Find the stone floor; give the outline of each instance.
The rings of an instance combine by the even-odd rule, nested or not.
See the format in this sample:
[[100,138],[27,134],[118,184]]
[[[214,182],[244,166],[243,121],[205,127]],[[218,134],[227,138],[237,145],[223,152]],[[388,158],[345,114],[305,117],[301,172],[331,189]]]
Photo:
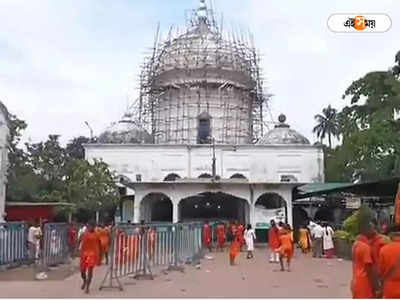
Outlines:
[[80,290],[81,280],[78,272],[64,280],[52,281],[27,281],[19,280],[15,277],[11,280],[0,280],[0,297],[31,297],[40,298],[51,297],[144,298],[175,298],[212,297],[216,298],[225,297],[240,297],[309,298],[347,298],[351,296],[349,286],[351,275],[351,262],[334,259],[314,259],[297,251],[293,263],[292,272],[280,272],[278,265],[268,263],[268,254],[266,248],[257,248],[255,254],[255,259],[247,260],[243,252],[236,266],[231,267],[228,263],[228,253],[211,253],[212,260],[203,259],[200,270],[190,266],[185,266],[185,272],[174,272],[158,274],[154,280],[137,280],[130,278],[123,278],[124,292],[114,289],[99,291],[99,287],[106,271],[106,267],[100,267],[95,270],[95,277],[90,296],[86,295]]

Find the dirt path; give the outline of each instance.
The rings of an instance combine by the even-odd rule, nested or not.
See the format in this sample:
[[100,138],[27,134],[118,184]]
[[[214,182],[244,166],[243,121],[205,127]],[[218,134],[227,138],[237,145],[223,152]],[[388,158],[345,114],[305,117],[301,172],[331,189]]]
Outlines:
[[[320,259],[313,259],[298,252],[297,251],[293,265],[292,272],[279,272],[279,266],[269,264],[266,249],[256,249],[255,260],[246,260],[243,253],[235,267],[228,266],[228,253],[212,253],[214,260],[203,260],[199,270],[191,266],[185,266],[185,273],[173,272],[166,274],[160,274],[153,280],[135,280],[131,278],[126,278],[122,281],[124,285],[124,291],[114,290],[99,291],[99,286],[106,271],[106,267],[101,267],[96,270],[91,297],[148,298],[159,298],[228,297],[240,297],[311,298],[315,297],[330,298],[347,298],[351,296],[349,285],[351,274],[351,263],[347,261]],[[77,273],[63,281],[23,281],[0,281],[1,297],[83,297],[87,296],[80,289],[80,275]]]

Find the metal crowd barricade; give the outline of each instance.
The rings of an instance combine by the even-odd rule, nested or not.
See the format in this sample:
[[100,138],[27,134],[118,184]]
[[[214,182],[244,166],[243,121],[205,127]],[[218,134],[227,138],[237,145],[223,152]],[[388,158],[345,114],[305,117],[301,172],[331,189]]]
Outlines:
[[0,223],[0,266],[17,266],[26,263],[28,260],[27,237],[27,229],[24,223],[20,222],[12,222],[8,223]]
[[[202,223],[182,223],[180,224],[159,224],[137,225],[119,225],[115,227],[112,232],[112,243],[110,253],[110,265],[105,277],[101,285],[100,290],[106,288],[119,288],[122,292],[123,286],[120,280],[125,277],[130,276],[137,278],[143,277],[153,279],[153,270],[162,268],[175,269],[181,267],[184,263],[196,262],[200,259],[202,252],[202,244],[201,239],[202,227]],[[113,285],[115,281],[117,285]]]
[[61,264],[67,263],[69,259],[68,234],[68,224],[64,223],[47,223],[44,225],[43,240],[43,247],[41,253],[41,264],[46,267],[52,267]]

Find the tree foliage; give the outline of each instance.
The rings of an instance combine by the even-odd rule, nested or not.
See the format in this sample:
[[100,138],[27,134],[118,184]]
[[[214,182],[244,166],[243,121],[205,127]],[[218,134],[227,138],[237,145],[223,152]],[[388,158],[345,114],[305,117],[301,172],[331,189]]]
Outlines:
[[71,158],[80,159],[84,159],[85,157],[85,151],[83,145],[83,144],[87,144],[91,142],[92,141],[89,137],[80,136],[78,137],[73,139],[67,144],[66,149],[67,155]]
[[114,177],[115,179],[114,173],[110,171],[107,164],[99,160],[94,160],[93,164],[85,160],[73,159],[68,162],[66,170],[67,175],[65,183],[66,191],[65,195],[68,202],[75,204],[77,210],[82,208],[94,211],[111,209],[117,204],[118,198],[118,190],[115,184]]
[[[358,174],[363,181],[373,180],[396,175],[400,175],[400,123],[399,115],[400,109],[400,87],[399,74],[395,72],[400,65],[396,65],[392,70],[371,72],[352,83],[343,95],[343,99],[349,100],[350,104],[344,107],[338,114],[339,133],[342,139],[342,144],[326,157],[327,180],[337,179],[348,180],[354,179],[353,175]],[[395,62],[400,63],[400,51]]]
[[17,116],[10,114],[9,117],[8,156],[8,160],[9,164],[8,168],[7,181],[6,197],[8,201],[34,201],[39,199],[39,195],[41,188],[41,180],[39,176],[33,172],[32,168],[28,162],[28,156],[19,146],[23,133],[27,126],[26,122],[18,118]]
[[113,209],[118,201],[118,190],[115,184],[113,174],[106,163],[96,160],[92,164],[84,160],[84,151],[83,144],[90,142],[90,138],[80,136],[72,140],[64,147],[60,144],[58,135],[50,135],[46,141],[37,143],[25,143],[26,152],[20,147],[21,137],[28,124],[12,115],[10,119],[9,152],[10,165],[8,174],[7,197],[8,201],[66,202],[75,204],[73,211],[109,211]]
[[9,125],[8,148],[8,164],[9,162],[8,172],[9,176],[16,176],[13,172],[17,170],[17,168],[23,165],[25,161],[24,151],[18,147],[19,143],[20,143],[23,132],[27,127],[26,121],[21,120],[14,115],[9,114],[8,127]]
[[[35,174],[39,175],[42,179],[43,185],[41,186],[42,190],[41,198],[46,200],[55,201],[60,200],[60,192],[63,189],[65,177],[66,157],[66,150],[59,144],[59,136],[55,135],[50,135],[47,141],[33,144],[26,144],[29,165],[31,166]],[[50,199],[54,197],[54,200]]]
[[322,141],[327,137],[328,137],[329,148],[333,147],[332,146],[332,137],[338,137],[339,133],[339,128],[337,114],[337,110],[333,108],[329,105],[328,107],[323,109],[322,114],[318,114],[314,117],[317,124],[313,129],[313,132],[316,133],[318,138]]

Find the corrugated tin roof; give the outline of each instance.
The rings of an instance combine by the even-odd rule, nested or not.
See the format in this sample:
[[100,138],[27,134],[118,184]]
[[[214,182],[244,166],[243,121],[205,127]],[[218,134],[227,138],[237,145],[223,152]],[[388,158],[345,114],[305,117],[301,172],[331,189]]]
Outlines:
[[313,183],[304,185],[297,188],[297,194],[295,198],[298,199],[306,198],[320,195],[324,195],[336,193],[349,193],[360,196],[366,196],[373,197],[371,196],[382,197],[394,197],[396,193],[400,181],[400,177],[392,177],[394,178],[385,179],[377,181],[353,184],[354,183]]
[[352,183],[311,183],[298,187],[298,191],[302,193],[314,193],[323,191],[327,191],[334,190],[340,188],[352,186],[355,185]]

